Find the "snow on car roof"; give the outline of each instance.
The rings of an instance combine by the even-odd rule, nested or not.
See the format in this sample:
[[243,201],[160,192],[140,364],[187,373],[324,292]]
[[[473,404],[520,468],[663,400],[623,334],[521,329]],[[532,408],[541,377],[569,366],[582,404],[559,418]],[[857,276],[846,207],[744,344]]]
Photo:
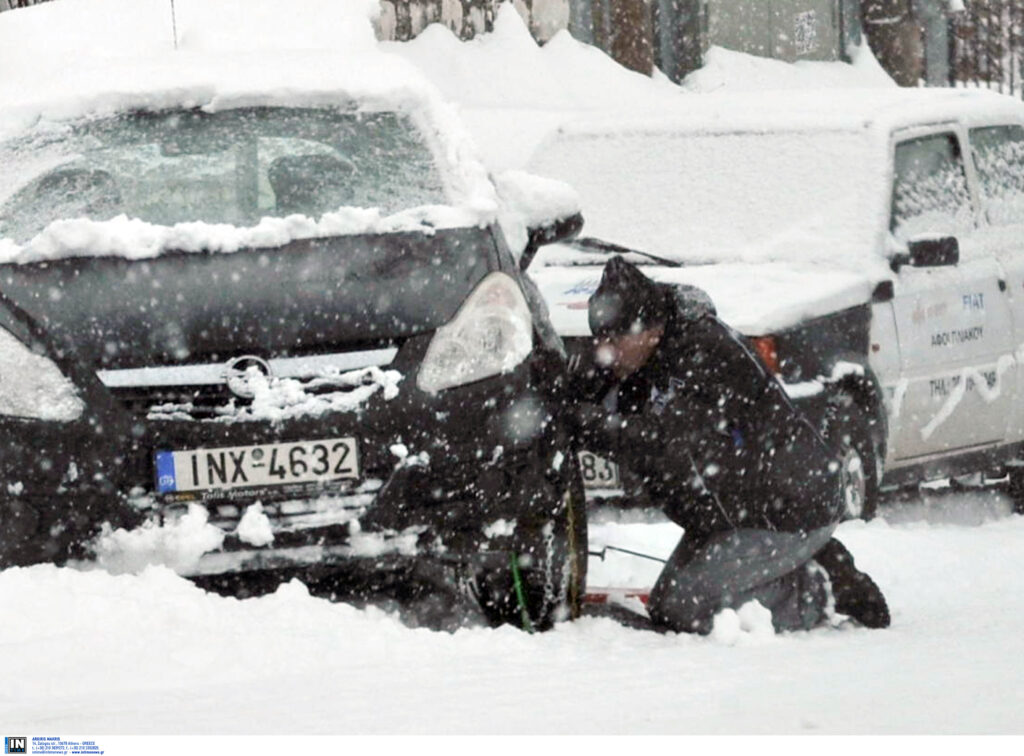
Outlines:
[[[0,77],[0,140],[48,128],[50,123],[142,110],[198,108],[211,112],[247,106],[341,107],[412,112],[433,146],[453,204],[465,212],[411,213],[396,220],[347,212],[344,223],[293,223],[275,222],[272,236],[279,241],[311,235],[427,229],[454,225],[485,225],[496,218],[497,197],[469,136],[434,87],[410,63],[379,49],[371,18],[378,4],[368,1],[296,0],[285,5],[273,0],[176,0],[173,9],[169,0],[63,0],[0,15],[0,70],[9,73]],[[0,238],[0,262],[17,262],[84,254],[153,255],[182,240],[182,229],[161,229],[124,217],[104,222],[77,220],[71,236],[51,234],[32,250]],[[265,236],[260,233],[233,233],[225,245],[223,229],[189,223],[186,248],[232,251]],[[0,188],[0,200],[17,189],[15,176]]]
[[271,0],[176,0],[172,17],[170,0],[62,0],[0,15],[0,72],[0,105],[6,113],[1,125],[22,125],[37,117],[68,118],[140,108],[183,106],[228,107],[238,104],[317,104],[338,101],[338,97],[404,102],[436,98],[434,88],[408,63],[379,51],[366,2],[331,2],[327,0],[299,0],[283,6]]
[[286,5],[272,0],[62,0],[58,3],[42,3],[1,18],[0,25],[0,65],[5,67],[16,61],[39,64],[47,61],[39,52],[44,49],[51,59],[84,56],[126,58],[174,50],[176,38],[179,48],[212,51],[321,49],[325,50],[370,49],[376,44],[371,21],[380,11],[375,0],[291,0]]

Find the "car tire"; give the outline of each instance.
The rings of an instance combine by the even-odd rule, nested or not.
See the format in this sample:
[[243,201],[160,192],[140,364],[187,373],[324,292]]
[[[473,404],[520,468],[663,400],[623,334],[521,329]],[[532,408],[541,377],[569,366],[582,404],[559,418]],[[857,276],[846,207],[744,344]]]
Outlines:
[[851,391],[841,390],[830,396],[824,437],[837,451],[839,458],[843,503],[842,520],[870,520],[876,515],[879,499],[879,465],[881,452],[879,439],[872,431],[870,410],[859,403]]
[[510,550],[506,553],[507,564],[489,569],[476,577],[476,586],[480,606],[490,625],[511,624],[531,632],[548,630],[557,622],[579,617],[585,590],[588,549],[584,486],[576,455],[564,454],[563,463],[568,468],[559,475],[560,480],[549,485],[545,497],[552,501],[544,515],[519,518]]

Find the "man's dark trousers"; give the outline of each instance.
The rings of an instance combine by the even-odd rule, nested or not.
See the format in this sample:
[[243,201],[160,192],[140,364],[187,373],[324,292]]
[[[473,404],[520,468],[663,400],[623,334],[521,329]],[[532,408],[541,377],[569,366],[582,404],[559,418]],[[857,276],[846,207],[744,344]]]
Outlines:
[[834,524],[807,532],[785,532],[744,528],[716,533],[704,538],[684,536],[668,561],[651,593],[648,610],[653,622],[677,632],[711,632],[714,614],[726,608],[737,608],[754,599],[771,611],[773,624],[777,631],[806,630],[820,623],[825,617],[825,608],[828,603],[824,572],[808,561],[828,542],[836,528]]

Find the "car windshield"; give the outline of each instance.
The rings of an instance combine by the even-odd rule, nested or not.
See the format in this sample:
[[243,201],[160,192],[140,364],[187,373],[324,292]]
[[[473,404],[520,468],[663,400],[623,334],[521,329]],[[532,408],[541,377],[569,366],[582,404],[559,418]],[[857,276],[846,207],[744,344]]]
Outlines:
[[393,112],[343,112],[338,110],[260,107],[208,113],[199,110],[137,113],[76,124],[57,134],[43,134],[0,144],[0,165],[6,166],[0,181],[0,236],[23,244],[55,220],[77,218],[105,221],[121,215],[160,225],[199,221],[250,227],[266,216],[283,217],[297,213],[316,218],[345,206],[379,209],[384,215],[417,206],[447,203],[442,179],[429,146],[408,116]]
[[870,137],[858,131],[803,132],[567,134],[542,148],[531,170],[570,182],[580,191],[588,234],[683,263],[786,260],[834,262],[839,265],[860,265],[872,249],[886,210],[884,150],[873,150]]

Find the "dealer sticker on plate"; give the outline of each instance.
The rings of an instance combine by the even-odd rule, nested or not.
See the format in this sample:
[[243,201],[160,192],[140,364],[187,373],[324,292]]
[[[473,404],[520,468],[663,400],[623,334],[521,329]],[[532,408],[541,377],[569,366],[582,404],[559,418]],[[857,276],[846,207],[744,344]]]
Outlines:
[[359,468],[356,440],[352,438],[337,438],[324,440],[176,451],[156,451],[157,491],[162,494],[180,492],[274,486],[298,483],[310,483],[359,478]]

